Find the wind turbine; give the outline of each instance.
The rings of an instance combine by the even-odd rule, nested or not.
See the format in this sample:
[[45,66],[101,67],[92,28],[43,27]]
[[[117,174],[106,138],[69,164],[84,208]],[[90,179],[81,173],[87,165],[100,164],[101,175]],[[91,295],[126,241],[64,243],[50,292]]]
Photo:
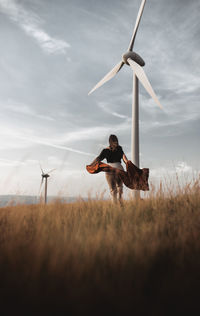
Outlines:
[[130,43],[127,52],[122,56],[122,60],[99,82],[96,85],[89,93],[90,94],[105,83],[114,77],[121,69],[125,64],[131,67],[133,71],[133,88],[132,111],[132,131],[131,148],[132,160],[135,165],[139,168],[139,89],[138,78],[146,90],[160,108],[162,109],[162,106],[159,101],[145,73],[142,67],[146,64],[145,63],[141,56],[140,56],[135,52],[133,50],[134,45],[137,32],[139,25],[143,12],[146,0],[142,0],[142,1],[137,17],[135,25]]
[[40,192],[44,181],[45,179],[45,200],[44,198],[45,205],[47,202],[47,179],[51,176],[48,174],[52,172],[57,169],[53,169],[51,170],[47,173],[44,172],[41,166],[40,167],[40,168],[42,172],[41,177],[42,175],[42,178],[39,191]]

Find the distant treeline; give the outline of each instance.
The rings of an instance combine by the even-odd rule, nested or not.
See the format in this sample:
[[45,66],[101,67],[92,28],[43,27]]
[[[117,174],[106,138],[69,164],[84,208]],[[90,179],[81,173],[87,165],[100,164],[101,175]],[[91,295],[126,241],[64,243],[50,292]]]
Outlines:
[[[9,206],[9,205],[12,206],[19,204],[26,204],[28,205],[33,204],[37,204],[41,202],[40,198],[37,196],[19,195],[0,195],[0,207]],[[79,198],[75,197],[63,197],[49,196],[48,198],[48,202],[50,202],[54,201],[58,199],[63,202],[67,202],[68,203],[76,201]]]

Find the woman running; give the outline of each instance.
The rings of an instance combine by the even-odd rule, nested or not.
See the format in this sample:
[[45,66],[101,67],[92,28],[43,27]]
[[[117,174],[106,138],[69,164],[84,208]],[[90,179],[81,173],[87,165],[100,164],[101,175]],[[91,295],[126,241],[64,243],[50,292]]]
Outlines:
[[[116,135],[110,135],[109,138],[109,147],[103,149],[100,154],[92,163],[99,162],[105,159],[107,160],[107,164],[114,168],[121,169],[119,170],[124,170],[123,166],[121,164],[121,159],[123,159],[124,163],[127,163],[128,159],[124,153],[122,148],[119,144],[118,139]],[[106,172],[105,175],[109,186],[110,192],[113,202],[117,202],[117,199],[121,204],[122,200],[123,188],[123,183],[117,173],[113,172]]]

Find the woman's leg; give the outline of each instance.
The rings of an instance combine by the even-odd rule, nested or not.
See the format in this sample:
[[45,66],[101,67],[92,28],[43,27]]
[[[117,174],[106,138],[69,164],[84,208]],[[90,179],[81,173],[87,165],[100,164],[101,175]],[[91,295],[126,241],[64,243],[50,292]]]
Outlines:
[[116,179],[116,184],[118,196],[118,200],[121,202],[122,202],[123,188],[123,184],[122,180],[118,177]]
[[106,179],[107,181],[109,186],[110,192],[112,199],[113,202],[117,202],[117,191],[116,180],[115,173],[107,172],[105,173]]

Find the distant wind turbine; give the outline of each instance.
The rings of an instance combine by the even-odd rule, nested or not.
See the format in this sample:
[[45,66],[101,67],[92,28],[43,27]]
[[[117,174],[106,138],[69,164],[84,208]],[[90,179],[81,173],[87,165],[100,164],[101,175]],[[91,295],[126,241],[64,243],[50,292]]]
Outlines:
[[39,192],[40,192],[45,178],[45,197],[44,201],[46,205],[47,202],[47,179],[51,176],[48,174],[52,172],[57,169],[53,169],[51,170],[47,173],[44,172],[41,166],[40,167],[40,168],[42,172],[41,176],[42,176],[40,187]]
[[125,64],[131,67],[133,71],[133,88],[132,111],[132,133],[131,148],[132,160],[135,165],[139,168],[139,91],[138,78],[142,84],[149,94],[154,100],[158,106],[162,109],[162,107],[148,79],[142,67],[145,65],[144,60],[135,52],[133,50],[134,45],[137,32],[139,25],[143,12],[146,0],[142,0],[142,2],[138,14],[130,43],[127,52],[122,56],[122,60],[99,82],[97,84],[89,93],[90,94],[105,83],[114,77],[121,69]]

